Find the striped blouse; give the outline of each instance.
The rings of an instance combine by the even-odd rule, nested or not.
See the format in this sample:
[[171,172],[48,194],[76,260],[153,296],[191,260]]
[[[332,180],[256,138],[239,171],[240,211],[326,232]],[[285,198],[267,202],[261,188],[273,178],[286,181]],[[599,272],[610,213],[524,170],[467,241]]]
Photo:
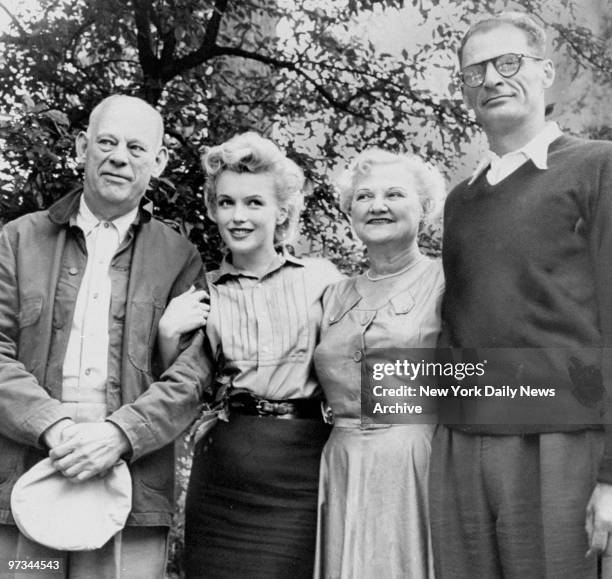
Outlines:
[[313,370],[313,351],[318,340],[322,316],[321,297],[327,286],[339,280],[342,276],[330,262],[317,258],[297,258],[283,253],[261,278],[238,270],[225,259],[220,268],[207,274],[211,304],[206,330],[217,365],[217,380],[230,383],[234,387],[247,389],[256,395],[270,399],[306,398],[319,393],[320,387]]

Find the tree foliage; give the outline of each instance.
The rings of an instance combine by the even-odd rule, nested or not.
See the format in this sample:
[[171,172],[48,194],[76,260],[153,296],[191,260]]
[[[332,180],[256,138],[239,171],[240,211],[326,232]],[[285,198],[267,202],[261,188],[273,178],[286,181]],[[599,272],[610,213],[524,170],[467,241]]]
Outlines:
[[[10,116],[0,127],[7,165],[0,174],[1,220],[43,207],[80,183],[79,169],[72,159],[72,139],[85,125],[89,111],[101,98],[116,92],[141,96],[161,110],[166,120],[167,141],[173,153],[169,169],[150,191],[159,216],[174,223],[198,245],[209,264],[219,261],[217,232],[204,215],[201,194],[203,180],[198,161],[203,148],[249,128],[272,135],[306,171],[312,188],[303,219],[303,232],[311,250],[328,255],[349,271],[360,261],[345,217],[340,213],[329,177],[355,151],[370,145],[416,152],[445,169],[452,168],[464,142],[474,134],[474,125],[456,92],[452,58],[435,58],[441,54],[450,55],[472,12],[497,8],[500,2],[446,0],[446,4],[458,10],[458,21],[440,21],[428,42],[397,55],[382,53],[362,31],[367,15],[411,5],[417,18],[425,19],[436,10],[441,0],[351,0],[347,1],[285,0],[40,0],[41,12],[12,15],[12,30],[0,37],[3,53],[0,74],[0,111]],[[610,79],[610,60],[603,44],[584,29],[559,25],[557,43],[571,47],[579,65],[596,67]],[[448,72],[448,93],[441,96],[427,87],[433,68]],[[424,230],[423,242],[434,254],[440,247],[434,231]],[[517,3],[541,14],[540,0],[524,0]],[[564,11],[573,10],[569,0],[558,3]]]
[[[577,72],[590,68],[599,84],[612,85],[612,62],[607,40],[612,36],[612,24],[608,23],[602,39],[577,24],[576,7],[571,0],[558,0],[553,10],[542,0],[503,2],[496,0],[332,0],[40,0],[41,11],[12,14],[12,28],[0,37],[0,143],[5,157],[0,164],[0,223],[46,206],[81,183],[80,169],[73,157],[74,136],[85,127],[90,110],[102,97],[118,92],[140,96],[160,109],[166,121],[167,143],[173,155],[165,175],[154,183],[150,192],[157,214],[191,237],[209,264],[219,263],[220,243],[214,226],[204,215],[199,157],[206,146],[219,142],[250,128],[274,137],[307,173],[311,189],[302,223],[303,240],[309,250],[333,258],[347,273],[359,268],[364,256],[333,193],[332,175],[356,151],[372,146],[417,153],[449,172],[476,129],[457,92],[453,54],[460,36],[475,12],[490,11],[504,6],[527,9],[556,31],[555,48],[569,53]],[[416,22],[428,24],[432,35],[427,41],[392,54],[381,52],[366,32],[369,16],[406,7],[412,8]],[[438,231],[435,227],[422,230],[422,244],[431,254],[440,251]],[[189,468],[189,451],[183,451],[178,475],[183,483]],[[446,79],[447,91],[432,90],[433,77]],[[611,127],[593,127],[592,134],[610,138]],[[445,8],[456,17],[443,18]],[[0,0],[0,10],[10,13]]]
[[316,251],[324,252],[347,266],[351,263],[351,233],[333,195],[328,176],[347,151],[369,145],[415,149],[415,135],[426,127],[444,140],[442,148],[422,139],[417,151],[439,162],[451,156],[471,123],[458,101],[437,98],[415,87],[413,80],[426,74],[426,60],[410,54],[400,58],[378,53],[373,45],[353,35],[351,29],[358,12],[370,7],[363,2],[338,3],[207,0],[101,0],[93,1],[43,0],[43,13],[15,16],[13,30],[1,38],[4,52],[0,81],[0,107],[11,116],[1,129],[9,171],[5,171],[0,191],[3,220],[44,206],[80,182],[78,169],[71,160],[71,138],[83,128],[92,105],[114,91],[141,96],[161,109],[166,119],[168,142],[174,154],[165,177],[156,182],[151,193],[160,215],[176,224],[198,244],[208,261],[218,261],[216,232],[203,215],[201,197],[202,177],[198,158],[205,145],[219,142],[238,132],[252,128],[275,136],[307,173],[312,187],[302,228]]

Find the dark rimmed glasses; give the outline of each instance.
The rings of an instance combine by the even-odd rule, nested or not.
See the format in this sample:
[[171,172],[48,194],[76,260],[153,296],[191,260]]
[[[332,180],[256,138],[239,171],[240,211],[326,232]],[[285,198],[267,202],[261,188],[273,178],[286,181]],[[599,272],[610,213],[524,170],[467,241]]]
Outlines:
[[539,61],[545,60],[543,58],[517,53],[508,53],[465,67],[460,73],[460,77],[462,81],[467,87],[476,88],[482,85],[485,81],[488,62],[491,62],[498,73],[505,78],[509,78],[517,74],[521,67],[523,59],[527,58]]

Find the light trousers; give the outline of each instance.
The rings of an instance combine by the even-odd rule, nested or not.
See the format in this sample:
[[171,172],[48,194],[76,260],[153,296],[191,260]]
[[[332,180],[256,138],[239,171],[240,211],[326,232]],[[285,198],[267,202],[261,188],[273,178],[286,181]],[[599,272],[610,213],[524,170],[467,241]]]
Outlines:
[[[168,529],[164,527],[127,527],[98,550],[65,552],[51,549],[30,540],[19,532],[16,527],[8,525],[0,525],[0,560],[2,564],[0,571],[0,579],[40,579],[45,576],[54,579],[164,579],[168,550]],[[18,573],[8,571],[7,560],[25,560],[38,561],[62,558],[62,573],[49,570],[45,571],[35,570],[29,573],[20,569]]]

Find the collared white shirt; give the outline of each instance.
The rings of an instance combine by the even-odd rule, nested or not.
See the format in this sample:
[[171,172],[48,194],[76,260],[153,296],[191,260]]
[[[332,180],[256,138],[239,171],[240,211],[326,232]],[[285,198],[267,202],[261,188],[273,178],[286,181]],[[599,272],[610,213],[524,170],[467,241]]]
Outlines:
[[556,122],[548,122],[544,128],[530,141],[519,149],[500,156],[489,150],[479,163],[468,184],[470,186],[485,169],[489,168],[486,174],[487,181],[491,185],[495,185],[507,177],[530,159],[538,169],[544,170],[548,168],[547,162],[548,148],[553,141],[563,135]]
[[138,212],[137,208],[111,222],[100,220],[90,211],[82,195],[75,224],[83,231],[85,239],[88,256],[85,270],[77,296],[63,369],[63,400],[72,402],[85,401],[92,401],[92,391],[99,391],[99,400],[104,400],[106,382],[108,371],[109,323],[111,291],[110,263],[126,235]]

